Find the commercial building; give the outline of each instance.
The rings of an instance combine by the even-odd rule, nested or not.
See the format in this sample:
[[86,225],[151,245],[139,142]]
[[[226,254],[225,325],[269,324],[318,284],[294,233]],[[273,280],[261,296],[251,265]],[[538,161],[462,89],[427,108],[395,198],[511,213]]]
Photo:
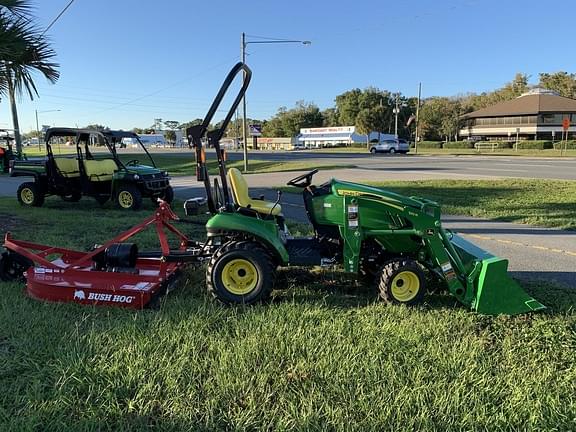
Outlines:
[[[342,127],[304,128],[300,129],[300,134],[297,138],[300,143],[303,143],[305,148],[317,148],[328,147],[349,146],[355,143],[362,144],[366,144],[366,135],[356,133],[356,126],[344,126]],[[376,140],[395,139],[394,135],[371,132],[369,136],[370,141]]]
[[459,132],[461,139],[488,140],[516,140],[516,135],[520,139],[561,140],[563,131],[563,123],[567,118],[570,123],[569,138],[573,139],[576,135],[576,100],[560,96],[556,93],[548,90],[534,89],[512,100],[507,101],[466,114],[461,117],[465,124]]

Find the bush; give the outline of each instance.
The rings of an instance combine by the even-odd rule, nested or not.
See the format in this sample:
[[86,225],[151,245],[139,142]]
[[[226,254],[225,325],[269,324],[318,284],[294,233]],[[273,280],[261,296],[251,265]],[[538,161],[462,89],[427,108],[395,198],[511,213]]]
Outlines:
[[474,149],[474,142],[472,141],[457,141],[453,142],[445,142],[442,144],[442,148],[447,149]]
[[565,143],[562,143],[559,141],[554,142],[554,147],[555,149],[559,150],[562,148],[573,150],[576,149],[576,141],[572,140],[570,140]]
[[537,140],[525,140],[519,141],[518,148],[520,150],[537,150],[552,149],[553,145],[551,141]]
[[[418,143],[418,148],[427,149],[441,149],[442,147],[442,142],[440,141],[422,141]],[[413,148],[415,143],[411,143],[411,147]]]

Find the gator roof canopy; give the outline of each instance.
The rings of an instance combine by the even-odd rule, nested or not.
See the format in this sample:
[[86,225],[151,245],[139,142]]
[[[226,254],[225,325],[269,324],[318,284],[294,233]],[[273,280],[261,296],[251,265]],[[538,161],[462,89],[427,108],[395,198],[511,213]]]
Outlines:
[[120,139],[126,137],[134,138],[138,136],[134,132],[128,131],[122,131],[106,130],[102,131],[91,129],[68,128],[64,127],[55,127],[53,128],[49,128],[46,132],[46,137],[55,136],[75,136],[78,134],[89,134],[102,135],[109,138],[113,138]]

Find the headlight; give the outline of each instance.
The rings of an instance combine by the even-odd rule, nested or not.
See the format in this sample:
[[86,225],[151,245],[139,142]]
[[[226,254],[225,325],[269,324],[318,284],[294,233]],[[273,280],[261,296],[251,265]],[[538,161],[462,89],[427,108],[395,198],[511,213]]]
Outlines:
[[140,178],[141,177],[137,174],[134,174],[133,176],[134,180],[139,180]]

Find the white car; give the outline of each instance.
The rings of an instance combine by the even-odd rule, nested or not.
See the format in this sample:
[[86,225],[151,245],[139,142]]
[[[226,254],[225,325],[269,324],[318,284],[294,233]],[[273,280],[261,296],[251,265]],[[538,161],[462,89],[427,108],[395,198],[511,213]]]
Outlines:
[[397,153],[408,153],[410,148],[409,144],[406,140],[400,139],[388,139],[376,143],[372,143],[369,150],[371,154],[380,153],[388,153],[392,154]]

